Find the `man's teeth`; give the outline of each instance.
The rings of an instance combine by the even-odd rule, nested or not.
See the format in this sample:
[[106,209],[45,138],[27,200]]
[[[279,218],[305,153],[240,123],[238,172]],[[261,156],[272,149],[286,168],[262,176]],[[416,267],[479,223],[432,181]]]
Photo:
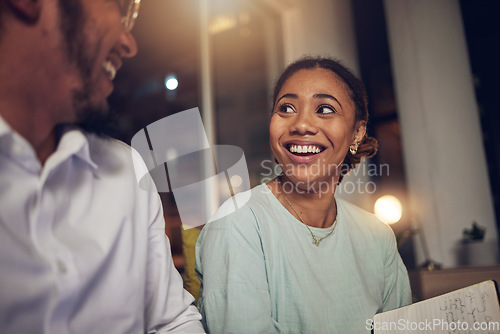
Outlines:
[[117,71],[115,67],[111,62],[112,61],[105,61],[103,64],[103,66],[104,70],[108,73],[111,80],[112,80],[115,78],[116,74]]
[[291,145],[289,149],[290,152],[293,153],[311,153],[316,154],[321,152],[321,148],[317,146],[313,145]]

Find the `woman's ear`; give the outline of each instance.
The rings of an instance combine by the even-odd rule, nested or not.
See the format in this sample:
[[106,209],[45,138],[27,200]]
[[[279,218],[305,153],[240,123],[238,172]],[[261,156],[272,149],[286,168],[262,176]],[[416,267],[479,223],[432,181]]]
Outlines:
[[[33,23],[37,21],[40,15],[41,11],[42,3],[45,0],[6,0],[7,3],[18,16],[23,19],[30,23]],[[66,0],[61,0],[64,1]]]
[[355,129],[353,144],[357,144],[361,142],[363,139],[366,133],[366,121],[358,121],[356,125],[356,131]]

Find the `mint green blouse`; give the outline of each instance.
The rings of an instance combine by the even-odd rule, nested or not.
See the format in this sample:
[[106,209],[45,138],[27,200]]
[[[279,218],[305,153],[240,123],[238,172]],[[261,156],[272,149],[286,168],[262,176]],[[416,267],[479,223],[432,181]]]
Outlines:
[[[369,333],[370,320],[377,313],[410,304],[411,298],[408,274],[397,250],[395,238],[391,228],[381,222],[373,215],[345,201],[337,199],[337,225],[333,233],[316,246],[308,229],[281,204],[266,185],[259,185],[251,190],[251,197],[247,204],[235,212],[226,216],[229,206],[223,205],[202,231],[196,244],[196,272],[202,284],[198,307],[203,316],[204,326],[209,333],[363,333]],[[330,230],[310,227],[314,234],[319,237],[329,234]]]

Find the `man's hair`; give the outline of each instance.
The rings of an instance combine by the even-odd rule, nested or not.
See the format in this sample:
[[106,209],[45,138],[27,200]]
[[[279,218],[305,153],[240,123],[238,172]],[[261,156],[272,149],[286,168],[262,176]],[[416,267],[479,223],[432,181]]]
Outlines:
[[[357,78],[354,74],[337,59],[322,57],[303,57],[289,65],[283,72],[277,81],[273,91],[273,107],[274,107],[280,91],[287,80],[294,74],[300,70],[307,69],[325,69],[330,71],[338,76],[342,80],[349,90],[349,95],[355,105],[355,124],[359,121],[368,122],[368,101],[365,87],[361,80]],[[376,154],[378,147],[378,143],[376,139],[365,135],[359,144],[357,153],[355,155],[348,152],[343,162],[341,174],[339,182],[343,179],[343,176],[358,165],[363,157],[369,158]]]

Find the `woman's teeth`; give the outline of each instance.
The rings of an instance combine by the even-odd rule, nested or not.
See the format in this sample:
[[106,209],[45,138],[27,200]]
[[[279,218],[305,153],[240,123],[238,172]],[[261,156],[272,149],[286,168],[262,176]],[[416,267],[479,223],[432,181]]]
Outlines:
[[316,154],[321,152],[322,150],[321,148],[315,145],[290,145],[289,147],[289,151],[292,153],[311,154]]
[[115,78],[116,74],[117,71],[115,67],[112,63],[111,61],[107,60],[103,62],[103,69],[109,74],[110,80],[113,80]]

